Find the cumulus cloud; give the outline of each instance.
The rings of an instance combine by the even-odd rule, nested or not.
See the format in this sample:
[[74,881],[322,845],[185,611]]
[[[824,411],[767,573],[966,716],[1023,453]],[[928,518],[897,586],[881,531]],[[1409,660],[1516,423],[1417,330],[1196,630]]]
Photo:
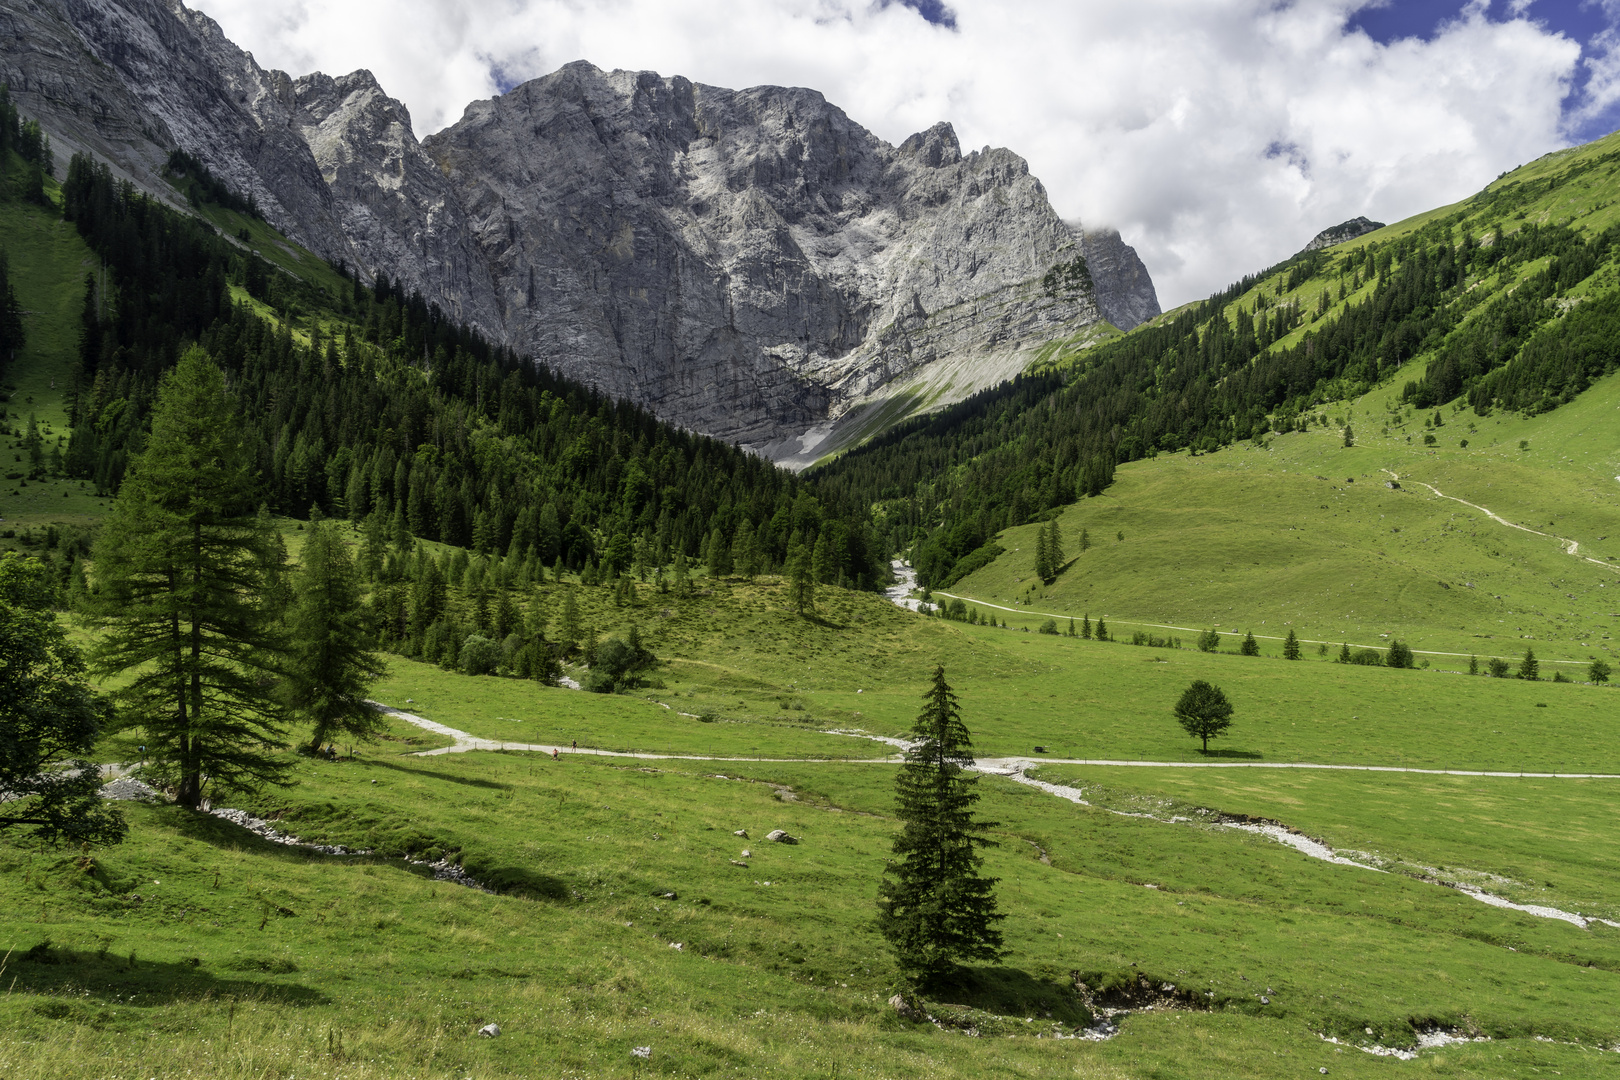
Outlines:
[[[942,119],[952,121],[965,147],[1005,145],[1025,156],[1064,217],[1117,227],[1147,262],[1166,307],[1197,298],[1296,251],[1318,230],[1358,214],[1390,221],[1465,197],[1504,170],[1562,145],[1574,112],[1608,109],[1620,95],[1620,43],[1583,58],[1580,44],[1535,22],[1523,2],[1493,20],[1487,0],[1473,0],[1429,35],[1381,44],[1347,24],[1367,0],[988,0],[951,0],[952,26],[928,22],[913,6],[861,0],[446,0],[349,0],[345,3],[192,0],[263,64],[296,73],[370,68],[387,90],[410,106],[419,137],[455,122],[467,103],[580,58],[604,68],[650,69],[724,87],[779,84],[811,86],[891,143]],[[1571,92],[1583,64],[1590,76],[1579,96]]]

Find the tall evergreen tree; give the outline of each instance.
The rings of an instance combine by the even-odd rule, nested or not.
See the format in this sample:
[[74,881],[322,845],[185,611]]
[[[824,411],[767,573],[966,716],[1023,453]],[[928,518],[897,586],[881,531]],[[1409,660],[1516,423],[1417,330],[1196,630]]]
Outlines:
[[1243,640],[1240,646],[1240,654],[1247,656],[1256,656],[1260,655],[1259,645],[1251,631],[1247,631]]
[[1283,653],[1285,659],[1292,660],[1299,660],[1301,656],[1300,644],[1294,629],[1290,628],[1284,642]]
[[1048,536],[1046,546],[1046,550],[1051,578],[1055,578],[1063,569],[1065,561],[1065,554],[1063,548],[1060,528],[1057,519],[1053,518],[1048,524]]
[[1037,531],[1034,561],[1034,572],[1037,578],[1043,582],[1050,582],[1053,576],[1052,561],[1048,546],[1048,534],[1044,524]]
[[311,725],[310,748],[314,749],[342,734],[370,742],[387,727],[382,713],[366,703],[370,684],[385,672],[381,660],[373,651],[361,612],[359,577],[346,545],[331,522],[314,521],[302,552],[302,568],[295,577],[295,601],[289,618],[291,649],[284,688],[288,707]]
[[758,547],[755,530],[751,522],[745,518],[735,533],[731,550],[731,561],[734,572],[750,581],[760,572]]
[[1528,647],[1519,667],[1518,677],[1525,680],[1534,681],[1538,680],[1539,674],[1539,663],[1533,652],[1533,648]]
[[896,955],[902,974],[917,986],[939,983],[963,960],[997,960],[1003,953],[993,878],[982,877],[980,848],[995,845],[984,833],[996,823],[976,820],[972,809],[978,800],[970,733],[961,720],[958,703],[940,667],[936,671],[913,730],[914,740],[896,777],[896,812],[903,825],[885,873],[879,903],[879,927]]
[[0,792],[0,832],[21,827],[46,842],[115,843],[123,838],[126,828],[120,815],[100,798],[101,775],[98,766],[87,760],[110,712],[105,701],[94,694],[85,681],[85,662],[54,613],[56,594],[48,568],[38,560],[8,552],[0,557]]
[[103,635],[92,656],[92,669],[101,676],[130,674],[117,696],[126,723],[143,727],[157,775],[172,784],[181,803],[199,806],[210,784],[217,791],[285,781],[288,766],[272,753],[284,732],[284,717],[272,687],[283,671],[284,647],[279,613],[265,597],[268,585],[279,572],[276,553],[256,521],[252,459],[241,436],[242,422],[226,393],[222,373],[200,349],[192,347],[160,383],[147,447],[135,460],[95,546],[96,589],[87,614]]
[[791,547],[788,558],[789,598],[793,608],[800,616],[815,612],[815,601],[816,583],[813,571],[811,554],[802,543]]

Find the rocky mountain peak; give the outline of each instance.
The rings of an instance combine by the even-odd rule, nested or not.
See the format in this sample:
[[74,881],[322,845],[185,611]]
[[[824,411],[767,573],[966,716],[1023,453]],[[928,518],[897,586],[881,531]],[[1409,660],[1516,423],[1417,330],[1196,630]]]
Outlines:
[[[647,71],[605,71],[581,60],[468,108],[454,126],[418,142],[407,109],[363,70],[338,77],[265,71],[205,16],[174,0],[36,0],[24,10],[0,9],[0,76],[66,152],[87,148],[161,196],[161,163],[171,147],[187,149],[233,187],[255,196],[271,223],[321,255],[397,281],[515,350],[636,400],[687,426],[746,443],[792,465],[808,462],[925,403],[942,404],[1019,372],[1043,342],[1105,320],[1127,329],[1160,310],[1146,269],[1115,233],[1060,221],[1024,159],[1006,148],[963,153],[951,124],[942,122],[891,147],[813,89],[765,86],[733,91]],[[1084,289],[1043,287],[1052,268],[1085,260]]]
[[898,148],[898,154],[915,159],[933,169],[956,164],[962,160],[962,154],[954,129],[950,123],[942,121],[934,125],[927,130],[908,137]]

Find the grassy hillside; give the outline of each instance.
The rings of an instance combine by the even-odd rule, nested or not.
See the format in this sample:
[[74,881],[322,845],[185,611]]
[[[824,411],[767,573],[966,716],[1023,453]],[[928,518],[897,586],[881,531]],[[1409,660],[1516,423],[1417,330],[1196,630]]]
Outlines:
[[[1568,406],[1531,418],[1446,411],[1433,448],[1422,445],[1424,413],[1391,409],[1388,390],[1320,407],[1330,423],[1205,455],[1169,454],[1119,467],[1116,483],[1101,496],[1074,504],[1058,516],[1069,566],[1049,587],[1033,576],[1036,524],[1006,530],[998,540],[1009,551],[946,592],[1020,611],[1107,618],[1117,633],[1158,626],[1254,633],[1274,655],[1289,627],[1306,640],[1381,646],[1392,636],[1431,653],[1432,663],[1455,669],[1471,655],[1519,657],[1528,645],[1542,658],[1581,662],[1613,655],[1615,626],[1620,623],[1620,447],[1604,434],[1620,401],[1620,376],[1610,376]],[[1344,448],[1340,428],[1347,421],[1357,433],[1355,447]]]
[[[1379,646],[1396,637],[1425,652],[1431,663],[1457,668],[1472,655],[1518,658],[1530,646],[1540,657],[1568,662],[1572,673],[1592,658],[1612,657],[1620,580],[1620,451],[1611,435],[1620,389],[1612,358],[1584,392],[1553,385],[1523,408],[1485,407],[1436,373],[1518,290],[1554,269],[1559,257],[1540,255],[1480,273],[1428,320],[1421,348],[1404,363],[1379,367],[1378,381],[1332,380],[1270,416],[1262,429],[1217,449],[1162,451],[1119,465],[1107,491],[1057,511],[1069,567],[1049,585],[1034,578],[1035,523],[1003,529],[984,541],[1006,549],[995,561],[952,582],[944,592],[1029,616],[1021,622],[1034,626],[1048,616],[1103,616],[1120,629],[1181,634],[1213,626],[1230,635],[1251,631],[1273,653],[1290,628],[1309,641]],[[1299,313],[1296,325],[1267,345],[1254,362],[1309,346],[1383,286],[1383,259],[1402,245],[1503,243],[1533,227],[1567,227],[1575,237],[1596,237],[1616,223],[1620,135],[1543,158],[1497,181],[1479,195],[1248,279],[1222,296],[1218,322],[1241,329],[1279,311]],[[1620,295],[1620,272],[1611,259],[1547,299],[1536,317],[1549,320],[1492,378],[1511,373],[1535,348]],[[1088,371],[1094,351],[1075,349],[1055,355],[1053,364]],[[1462,396],[1428,400],[1441,382]],[[1093,546],[1081,553],[1082,529]]]

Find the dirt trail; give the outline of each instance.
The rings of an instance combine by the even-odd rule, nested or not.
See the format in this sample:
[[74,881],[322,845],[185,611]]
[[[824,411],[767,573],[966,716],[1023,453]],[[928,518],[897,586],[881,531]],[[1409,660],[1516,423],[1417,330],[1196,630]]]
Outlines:
[[[1489,771],[1420,769],[1386,766],[1328,765],[1301,763],[1155,762],[1112,760],[1008,757],[977,759],[976,771],[1002,777],[1088,807],[1082,789],[1040,781],[1025,775],[1028,769],[1044,764],[1074,764],[1166,768],[1284,768],[1418,773],[1507,778],[1620,779],[1620,774],[1495,772]],[[830,764],[894,764],[902,760],[899,754],[876,759],[731,757],[615,751],[479,739],[468,733],[376,703],[378,708],[418,726],[456,740],[453,746],[418,752],[415,756],[431,756],[480,750],[510,750],[548,753],[554,756],[581,755],[627,759],[724,762],[761,761]],[[1277,823],[1227,820],[1201,821],[1179,815],[1168,819],[1149,814],[1103,808],[1116,815],[1145,818],[1167,824],[1204,824],[1254,833],[1296,849],[1311,858],[1381,873],[1390,872],[1343,856],[1326,844]],[[1493,906],[1521,911],[1535,916],[1565,921],[1584,929],[1593,921],[1620,928],[1620,924],[1541,905],[1520,905],[1493,895],[1472,885],[1449,880],[1427,879]],[[906,740],[854,731],[830,731],[826,733],[875,740],[904,750],[910,745]]]
[[[1406,483],[1426,488],[1437,497],[1457,502],[1478,511],[1499,524],[1535,535],[1553,539],[1559,542],[1566,554],[1603,567],[1620,575],[1620,569],[1605,560],[1580,555],[1577,541],[1541,531],[1506,519],[1488,508],[1455,496],[1447,495],[1436,487],[1425,482],[1407,479]],[[1389,469],[1380,469],[1398,482],[1402,482],[1401,475]]]

